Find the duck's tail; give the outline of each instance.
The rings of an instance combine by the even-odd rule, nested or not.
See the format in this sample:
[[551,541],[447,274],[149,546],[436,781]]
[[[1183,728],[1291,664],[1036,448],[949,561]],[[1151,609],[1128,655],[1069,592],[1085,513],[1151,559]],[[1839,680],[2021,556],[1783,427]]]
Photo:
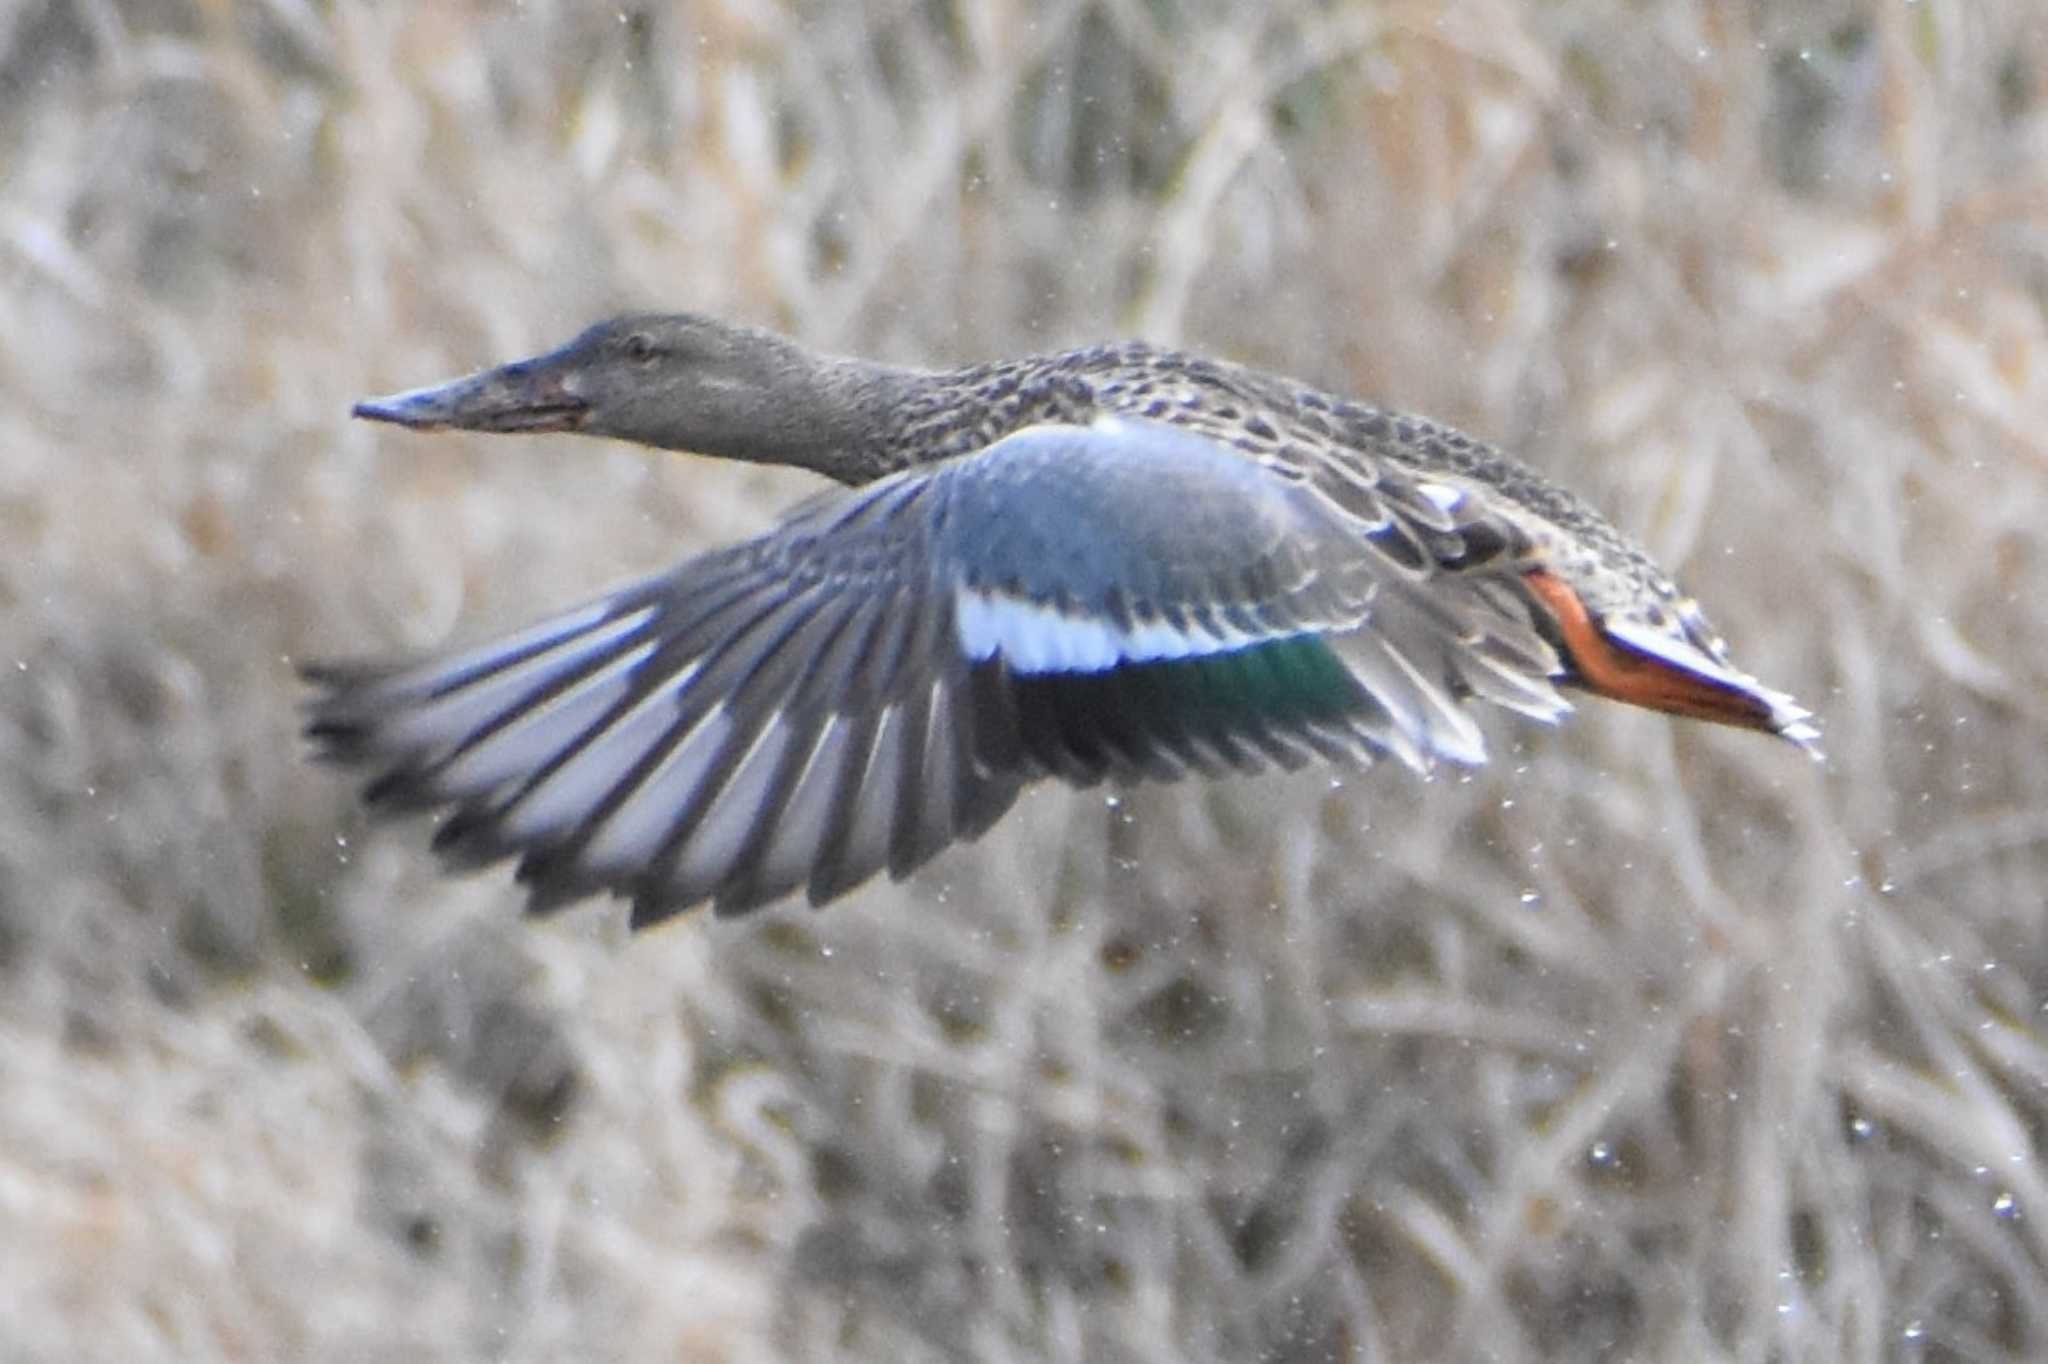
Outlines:
[[1546,569],[1531,569],[1523,577],[1554,618],[1565,649],[1572,682],[1596,694],[1657,711],[1773,733],[1803,748],[1818,761],[1823,756],[1811,713],[1787,694],[1770,689],[1678,632],[1617,615],[1595,621],[1576,592],[1561,577]]

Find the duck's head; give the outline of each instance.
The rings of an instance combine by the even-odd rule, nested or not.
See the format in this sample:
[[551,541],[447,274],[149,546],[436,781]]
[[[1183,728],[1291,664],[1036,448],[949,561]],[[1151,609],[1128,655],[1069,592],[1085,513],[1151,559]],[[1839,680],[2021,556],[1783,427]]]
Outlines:
[[833,405],[836,365],[773,333],[693,314],[635,314],[600,322],[556,350],[451,381],[356,403],[354,416],[425,430],[448,428],[489,432],[579,432],[660,447],[737,458],[783,461],[804,442],[803,420],[822,420]]

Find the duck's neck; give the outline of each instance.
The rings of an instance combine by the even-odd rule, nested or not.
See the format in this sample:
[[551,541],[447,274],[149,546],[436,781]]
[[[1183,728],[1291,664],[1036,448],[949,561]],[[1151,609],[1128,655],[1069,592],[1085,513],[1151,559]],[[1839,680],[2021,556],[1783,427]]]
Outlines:
[[927,406],[933,378],[929,373],[859,360],[817,356],[793,351],[747,391],[706,389],[664,414],[661,431],[650,443],[716,457],[805,468],[846,484],[866,483],[916,461],[915,452],[904,449],[905,414]]
[[910,446],[909,430],[913,414],[930,407],[938,377],[931,372],[855,359],[829,358],[818,363],[808,378],[812,404],[790,409],[780,459],[849,484],[867,483],[918,461],[918,452]]

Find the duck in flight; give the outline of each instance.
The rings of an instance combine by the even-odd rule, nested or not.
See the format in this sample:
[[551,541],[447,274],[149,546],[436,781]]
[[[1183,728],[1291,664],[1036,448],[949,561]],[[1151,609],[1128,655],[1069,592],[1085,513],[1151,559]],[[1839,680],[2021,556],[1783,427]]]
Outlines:
[[1570,709],[1561,688],[1777,735],[1819,756],[1809,712],[1739,669],[1697,606],[1633,543],[1583,502],[1510,456],[1442,425],[1331,396],[1292,380],[1135,341],[932,372],[817,354],[773,333],[697,315],[634,315],[599,323],[557,350],[440,385],[358,403],[355,416],[421,430],[574,432],[711,456],[801,466],[836,481],[764,535],[705,554],[504,638],[425,660],[310,666],[309,733],[323,757],[365,771],[373,809],[443,812],[434,847],[458,867],[513,858],[536,913],[605,891],[630,897],[635,928],[706,902],[735,915],[800,890],[821,905],[885,870],[898,878],[998,820],[1032,781],[1170,780],[1392,756],[1414,769],[1483,762],[1486,747],[1466,703],[1478,699],[1547,723]]

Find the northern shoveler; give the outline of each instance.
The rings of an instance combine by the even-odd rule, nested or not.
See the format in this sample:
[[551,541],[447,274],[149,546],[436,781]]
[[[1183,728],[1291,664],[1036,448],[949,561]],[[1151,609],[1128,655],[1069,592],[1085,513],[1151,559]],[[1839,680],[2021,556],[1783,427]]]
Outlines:
[[706,901],[737,914],[801,888],[822,904],[887,868],[895,878],[992,825],[1032,780],[1172,779],[1392,754],[1413,768],[1484,761],[1484,743],[1463,702],[1473,696],[1548,722],[1569,710],[1559,684],[1672,713],[1771,732],[1818,754],[1810,713],[1732,665],[1723,640],[1648,556],[1581,501],[1506,454],[1440,424],[1348,401],[1268,373],[1133,342],[931,372],[819,355],[772,333],[695,315],[631,315],[598,324],[558,350],[448,383],[357,404],[354,415],[420,429],[583,433],[713,456],[803,466],[844,484],[807,502],[771,533],[709,553],[508,637],[422,662],[307,667],[317,688],[308,731],[327,758],[370,769],[373,807],[446,810],[434,846],[461,866],[514,857],[537,912],[601,890],[631,896],[636,928]]

